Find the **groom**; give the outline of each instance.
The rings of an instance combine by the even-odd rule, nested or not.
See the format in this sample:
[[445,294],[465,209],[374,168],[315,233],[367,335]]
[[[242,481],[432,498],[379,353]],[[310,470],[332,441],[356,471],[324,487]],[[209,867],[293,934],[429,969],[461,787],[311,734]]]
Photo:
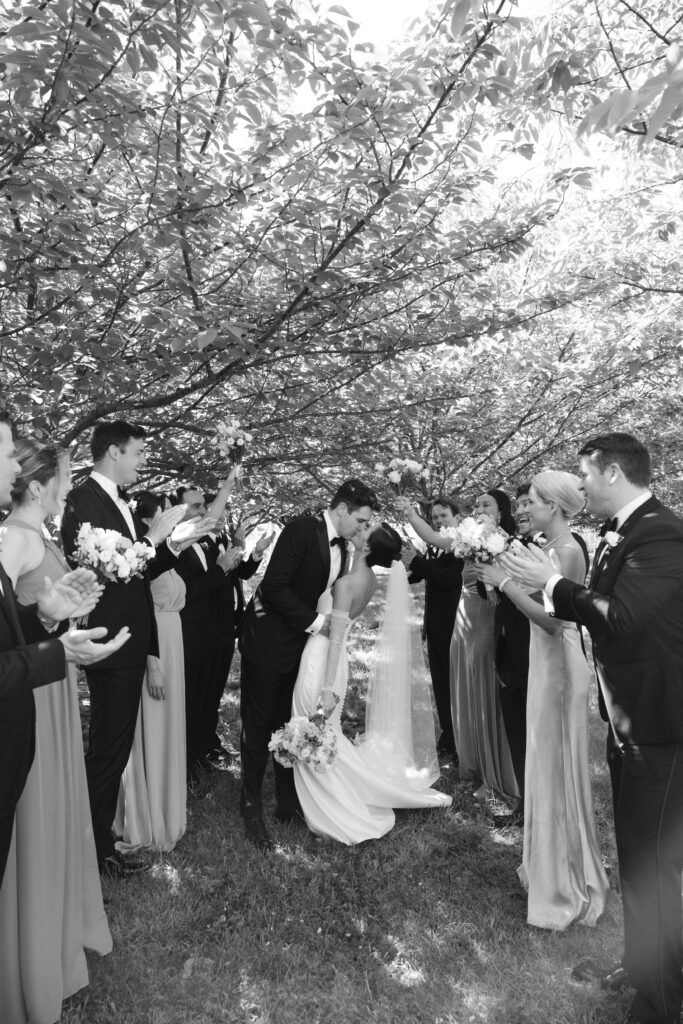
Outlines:
[[[240,804],[248,839],[261,851],[273,847],[262,818],[261,788],[268,757],[268,746],[272,733],[291,718],[291,701],[302,653],[308,637],[329,629],[329,619],[316,611],[319,598],[344,571],[346,563],[346,543],[380,508],[376,494],[359,480],[351,479],[340,486],[326,511],[320,515],[299,517],[285,526],[275,546],[263,579],[245,612],[241,634],[241,737],[242,787]],[[277,803],[275,815],[279,821],[290,821],[298,808],[292,771],[274,762],[275,783]]]
[[612,433],[590,439],[581,450],[580,472],[589,510],[610,517],[595,555],[589,590],[560,576],[540,549],[514,552],[502,558],[508,572],[544,590],[559,618],[584,624],[590,631],[597,674],[612,729],[621,752],[621,778],[617,800],[615,825],[623,901],[625,950],[622,969],[636,992],[626,1021],[642,1024],[673,1024],[678,1021],[683,999],[683,908],[681,894],[683,854],[683,521],[650,494],[650,460],[648,450],[630,434]]

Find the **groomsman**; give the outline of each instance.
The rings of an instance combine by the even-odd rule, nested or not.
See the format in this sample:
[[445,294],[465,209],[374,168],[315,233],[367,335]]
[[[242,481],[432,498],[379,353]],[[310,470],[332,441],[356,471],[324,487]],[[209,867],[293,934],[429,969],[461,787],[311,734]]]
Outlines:
[[[427,640],[428,658],[434,696],[441,732],[438,744],[439,753],[451,755],[457,764],[450,695],[450,646],[462,585],[463,560],[455,558],[453,553],[429,547],[425,555],[419,554],[411,543],[403,546],[402,558],[409,574],[409,584],[425,581],[425,606],[422,638]],[[447,497],[439,497],[433,502],[431,512],[432,524],[435,530],[454,525],[459,512],[457,503]]]
[[[68,494],[61,530],[66,555],[72,556],[81,524],[113,530],[136,541],[147,540],[155,549],[156,556],[143,578],[108,583],[89,621],[110,631],[130,628],[130,640],[125,646],[85,672],[91,700],[88,750],[85,758],[94,834],[100,873],[119,877],[142,868],[141,863],[122,856],[115,848],[112,830],[121,779],[132,747],[148,653],[159,656],[156,623],[149,583],[151,577],[176,566],[176,554],[163,541],[175,527],[184,510],[174,508],[160,514],[148,532],[122,495],[122,489],[134,484],[145,465],[145,430],[124,421],[108,421],[96,425],[91,440],[93,470],[87,480]],[[176,540],[189,539],[192,530],[172,534]]]
[[652,496],[650,458],[646,447],[629,434],[611,433],[589,439],[580,450],[580,472],[589,510],[608,517],[594,560],[589,589],[559,576],[548,559],[538,548],[514,551],[501,560],[509,573],[544,591],[559,617],[584,624],[591,634],[596,670],[609,720],[621,753],[621,773],[615,824],[623,903],[625,948],[622,971],[636,991],[626,1020],[643,1024],[678,1024],[683,998],[683,911],[681,889],[683,866],[683,579],[683,521]]
[[[37,606],[21,606],[16,600],[10,579],[0,563],[0,885],[4,873],[12,835],[16,805],[21,795],[34,757],[35,745],[35,709],[33,689],[64,679],[66,661],[87,665],[107,657],[123,646],[129,636],[126,629],[106,644],[96,644],[92,640],[102,637],[107,631],[100,629],[67,632],[58,637],[49,635],[60,619],[88,613],[94,606],[101,591],[92,573],[78,569],[42,591]],[[21,466],[14,458],[14,445],[10,420],[6,413],[0,411],[0,506],[10,505],[12,486]]]

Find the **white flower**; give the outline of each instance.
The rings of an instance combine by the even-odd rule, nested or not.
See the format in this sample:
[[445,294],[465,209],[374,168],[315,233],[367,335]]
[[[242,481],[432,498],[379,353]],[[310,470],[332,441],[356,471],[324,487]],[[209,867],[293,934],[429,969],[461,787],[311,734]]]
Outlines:
[[615,531],[607,531],[604,535],[603,540],[606,545],[611,549],[615,548],[623,539],[623,536],[619,533]]
[[485,540],[485,549],[493,556],[500,554],[505,550],[506,544],[505,538],[499,533],[493,534]]
[[398,485],[401,481],[401,472],[395,470],[388,473],[388,478],[391,483]]

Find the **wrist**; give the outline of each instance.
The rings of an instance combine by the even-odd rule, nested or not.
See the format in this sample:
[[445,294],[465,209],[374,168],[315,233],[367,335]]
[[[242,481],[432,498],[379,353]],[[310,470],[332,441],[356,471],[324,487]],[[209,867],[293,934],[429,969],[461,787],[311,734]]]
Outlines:
[[499,592],[503,593],[505,589],[510,583],[514,582],[512,578],[507,574],[500,582],[498,585]]

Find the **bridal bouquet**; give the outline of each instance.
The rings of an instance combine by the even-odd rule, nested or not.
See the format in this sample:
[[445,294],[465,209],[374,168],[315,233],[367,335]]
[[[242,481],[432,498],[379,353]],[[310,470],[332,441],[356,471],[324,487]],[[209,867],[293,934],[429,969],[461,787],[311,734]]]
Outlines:
[[72,559],[78,566],[92,570],[101,582],[128,582],[135,577],[142,577],[148,561],[155,556],[154,548],[147,543],[136,542],[116,531],[95,527],[85,522],[80,528],[77,537],[77,543]]
[[418,484],[420,480],[428,480],[430,471],[414,460],[396,458],[391,460],[387,468],[379,463],[375,467],[376,471],[385,474],[389,483],[396,494],[401,494],[404,487]]
[[233,465],[238,465],[242,462],[247,442],[252,441],[252,435],[243,429],[238,419],[234,418],[227,424],[220,420],[217,425],[217,433],[214,439],[220,450],[229,460]]
[[441,533],[453,539],[451,549],[456,556],[465,560],[489,564],[493,562],[494,557],[502,553],[508,545],[511,539],[507,533],[487,518],[480,521],[471,516],[464,518],[454,526],[442,528]]
[[285,767],[292,767],[299,762],[310,765],[316,772],[323,772],[329,769],[337,755],[337,742],[336,735],[319,706],[319,710],[312,716],[293,716],[285,726],[273,733],[268,748],[273,753],[276,760]]

